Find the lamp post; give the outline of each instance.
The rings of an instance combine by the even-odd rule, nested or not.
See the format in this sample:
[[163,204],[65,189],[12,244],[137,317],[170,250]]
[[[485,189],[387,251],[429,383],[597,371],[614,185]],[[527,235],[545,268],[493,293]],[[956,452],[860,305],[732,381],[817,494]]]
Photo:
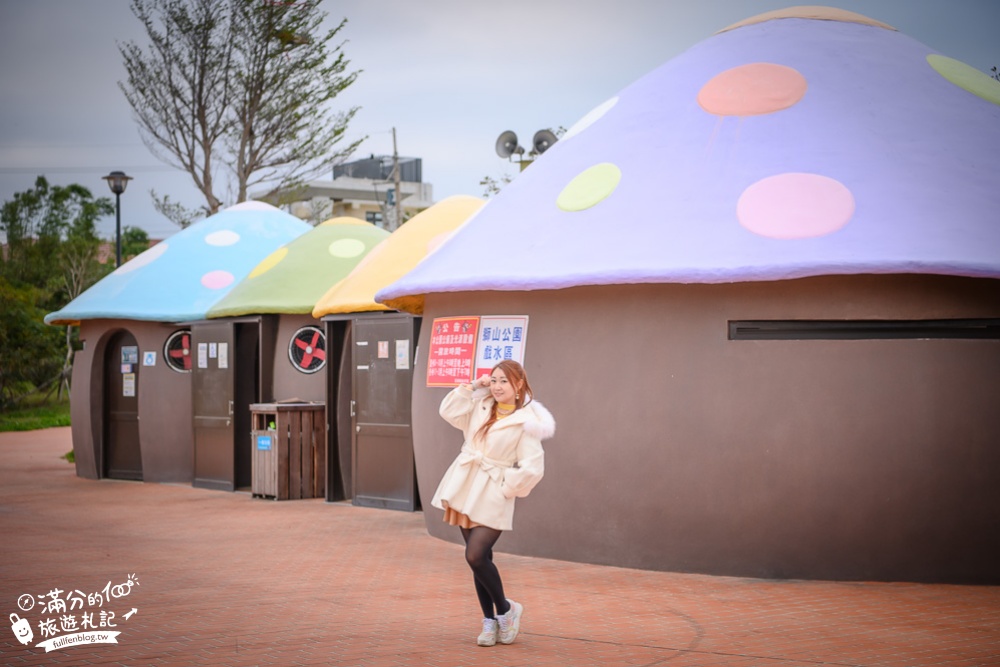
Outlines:
[[120,205],[120,195],[126,190],[127,182],[133,178],[120,171],[114,171],[102,178],[107,180],[109,187],[116,197],[116,268],[121,265],[121,228]]

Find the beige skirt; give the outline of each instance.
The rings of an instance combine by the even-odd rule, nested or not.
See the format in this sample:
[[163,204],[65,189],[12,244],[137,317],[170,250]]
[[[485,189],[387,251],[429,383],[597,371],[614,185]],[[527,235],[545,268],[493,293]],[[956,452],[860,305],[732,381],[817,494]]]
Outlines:
[[457,511],[450,507],[446,508],[443,520],[450,525],[468,529],[469,529],[482,525],[474,522],[465,514]]

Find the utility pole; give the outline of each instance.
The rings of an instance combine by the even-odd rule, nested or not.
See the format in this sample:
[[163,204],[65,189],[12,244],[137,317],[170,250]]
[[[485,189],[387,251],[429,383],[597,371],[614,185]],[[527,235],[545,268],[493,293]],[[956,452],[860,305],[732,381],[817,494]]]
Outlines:
[[393,138],[393,165],[394,187],[395,196],[394,200],[395,210],[395,218],[393,224],[393,228],[388,231],[393,231],[402,225],[401,206],[400,175],[396,138],[396,130],[394,126],[392,130]]

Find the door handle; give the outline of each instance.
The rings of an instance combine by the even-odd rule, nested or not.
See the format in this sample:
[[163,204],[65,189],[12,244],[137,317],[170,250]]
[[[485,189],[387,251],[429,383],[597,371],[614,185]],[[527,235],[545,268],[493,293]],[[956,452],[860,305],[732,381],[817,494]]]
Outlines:
[[233,416],[234,412],[234,401],[229,399],[228,404],[228,414],[229,416]]
[[352,399],[350,402],[350,415],[352,418],[356,416],[356,404],[355,400]]

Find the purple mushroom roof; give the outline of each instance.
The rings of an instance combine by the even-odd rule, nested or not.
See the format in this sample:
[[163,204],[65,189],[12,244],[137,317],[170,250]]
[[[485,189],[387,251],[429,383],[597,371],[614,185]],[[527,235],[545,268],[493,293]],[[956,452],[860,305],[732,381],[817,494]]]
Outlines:
[[[824,274],[925,273],[1000,278],[1000,190],[994,181],[1000,172],[1000,84],[973,68],[941,55],[916,40],[864,17],[831,9],[836,20],[790,17],[748,22],[712,36],[648,74],[585,116],[431,257],[375,297],[381,301],[441,291],[554,289],[580,285],[665,282],[708,283],[790,279]],[[468,258],[494,248],[502,261],[484,262],[469,272]]]

